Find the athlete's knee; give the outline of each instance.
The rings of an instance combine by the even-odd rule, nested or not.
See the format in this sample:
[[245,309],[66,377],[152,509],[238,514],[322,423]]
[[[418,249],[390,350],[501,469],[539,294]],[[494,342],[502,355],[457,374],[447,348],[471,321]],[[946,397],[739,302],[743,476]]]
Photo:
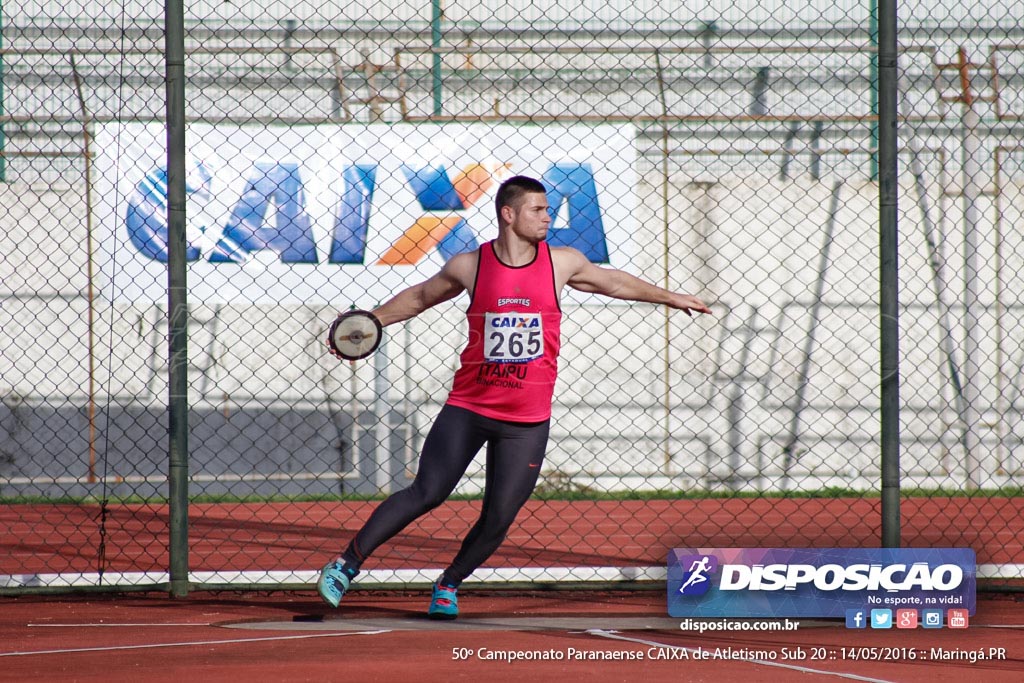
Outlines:
[[502,541],[506,537],[517,516],[518,510],[514,510],[501,513],[496,513],[488,515],[485,524],[485,534],[493,539],[496,538]]
[[512,525],[529,499],[529,495],[526,496],[512,503],[505,508],[498,510],[498,516],[501,524],[507,529]]
[[438,507],[447,499],[451,492],[451,490],[445,487],[434,485],[428,485],[418,481],[414,481],[414,483],[407,489],[412,497],[416,500],[420,508],[425,512],[432,510]]
[[428,496],[423,499],[423,503],[426,511],[432,510],[440,506],[447,498],[449,494],[442,492],[438,492]]

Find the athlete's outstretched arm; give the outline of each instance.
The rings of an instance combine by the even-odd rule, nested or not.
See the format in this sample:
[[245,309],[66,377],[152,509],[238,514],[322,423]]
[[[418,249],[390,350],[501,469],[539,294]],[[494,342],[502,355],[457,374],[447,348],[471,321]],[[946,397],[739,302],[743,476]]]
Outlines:
[[661,304],[683,311],[689,316],[692,312],[711,313],[711,309],[695,296],[678,293],[662,288],[620,270],[600,267],[593,264],[580,251],[569,248],[559,248],[556,253],[558,267],[564,270],[564,282],[572,288],[589,293],[596,293],[615,298]]
[[372,311],[384,326],[409,319],[436,305],[453,298],[471,286],[471,279],[475,271],[476,257],[475,252],[455,256],[436,274],[423,282],[404,289],[391,299]]

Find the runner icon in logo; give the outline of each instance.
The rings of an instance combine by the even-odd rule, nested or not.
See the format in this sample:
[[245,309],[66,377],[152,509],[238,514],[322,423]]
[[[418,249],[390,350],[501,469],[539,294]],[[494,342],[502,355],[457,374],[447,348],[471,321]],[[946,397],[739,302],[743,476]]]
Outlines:
[[703,555],[691,562],[686,580],[682,583],[679,589],[680,594],[689,595],[704,594],[708,589],[710,585],[700,585],[708,583],[709,579],[708,575],[716,569],[713,556]]

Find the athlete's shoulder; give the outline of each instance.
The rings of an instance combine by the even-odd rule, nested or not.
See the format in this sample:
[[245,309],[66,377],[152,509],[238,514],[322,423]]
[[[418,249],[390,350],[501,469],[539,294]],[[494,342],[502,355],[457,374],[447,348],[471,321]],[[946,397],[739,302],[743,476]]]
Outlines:
[[549,247],[553,264],[556,269],[569,275],[573,274],[590,263],[586,256],[578,250],[572,247],[563,246],[553,247]]
[[446,275],[458,281],[468,288],[471,286],[475,278],[480,256],[480,248],[474,250],[460,253],[450,258],[445,264],[442,270]]
[[455,268],[466,268],[470,267],[475,270],[476,265],[479,261],[482,251],[486,245],[474,249],[457,254],[449,259],[446,265]]
[[564,246],[553,246],[545,242],[548,246],[553,257],[576,260],[586,258],[583,253],[574,247]]

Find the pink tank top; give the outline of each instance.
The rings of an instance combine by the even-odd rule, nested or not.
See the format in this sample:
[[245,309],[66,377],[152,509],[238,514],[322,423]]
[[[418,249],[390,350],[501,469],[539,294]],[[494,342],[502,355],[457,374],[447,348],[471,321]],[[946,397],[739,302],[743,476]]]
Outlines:
[[469,340],[460,358],[461,366],[456,372],[447,404],[468,409],[489,418],[518,422],[540,422],[550,418],[560,342],[561,309],[555,289],[554,271],[550,249],[546,242],[539,243],[536,256],[530,264],[512,268],[500,262],[494,252],[492,241],[480,247],[478,266],[471,302],[468,310]]

